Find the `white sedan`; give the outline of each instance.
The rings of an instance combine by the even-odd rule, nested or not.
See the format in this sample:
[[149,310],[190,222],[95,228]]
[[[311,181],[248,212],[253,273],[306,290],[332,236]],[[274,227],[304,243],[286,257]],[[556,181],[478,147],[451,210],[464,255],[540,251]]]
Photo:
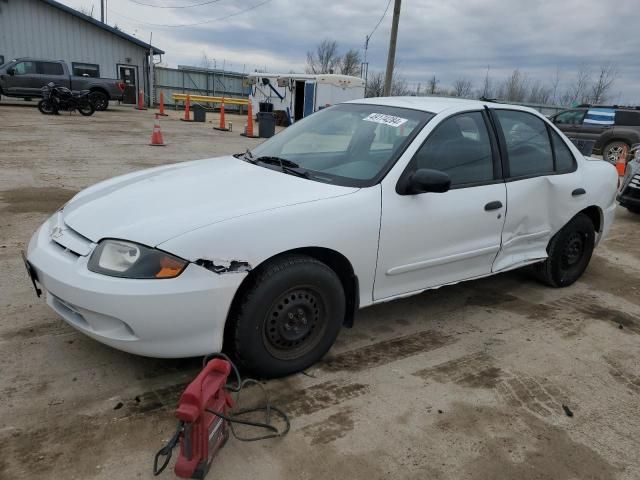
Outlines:
[[255,148],[242,154],[164,166],[113,178],[80,192],[35,233],[28,246],[27,267],[35,283],[45,291],[47,304],[71,325],[98,341],[127,352],[156,357],[186,357],[225,350],[233,352],[237,361],[260,376],[277,376],[299,371],[319,360],[330,348],[342,326],[351,326],[357,309],[461,281],[483,277],[532,264],[540,279],[553,287],[571,286],[585,271],[594,248],[610,228],[614,216],[617,174],[610,163],[585,157],[545,117],[525,107],[454,99],[398,97],[365,99],[336,105],[307,117]]

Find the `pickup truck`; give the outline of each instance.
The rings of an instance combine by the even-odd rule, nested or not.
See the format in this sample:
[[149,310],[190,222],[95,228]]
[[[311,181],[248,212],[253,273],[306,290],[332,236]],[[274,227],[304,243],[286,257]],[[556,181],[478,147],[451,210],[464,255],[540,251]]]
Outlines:
[[91,91],[90,98],[96,110],[107,110],[110,100],[122,100],[124,88],[124,83],[117,79],[97,78],[86,76],[72,76],[65,61],[28,58],[18,58],[0,66],[0,95],[28,99],[41,96],[41,89],[50,82],[66,87],[72,90],[87,90]]

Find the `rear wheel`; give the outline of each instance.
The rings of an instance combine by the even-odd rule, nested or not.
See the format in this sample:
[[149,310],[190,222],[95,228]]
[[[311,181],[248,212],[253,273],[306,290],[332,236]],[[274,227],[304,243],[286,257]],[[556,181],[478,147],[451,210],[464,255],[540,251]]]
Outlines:
[[595,229],[591,220],[586,214],[578,214],[552,238],[547,248],[548,258],[543,262],[534,266],[534,271],[539,279],[548,285],[556,288],[569,286],[579,279],[588,265],[594,248],[595,238]]
[[619,160],[620,156],[626,154],[629,150],[629,146],[625,142],[619,141],[615,141],[606,145],[603,151],[603,158],[611,163],[615,164]]
[[326,265],[310,257],[302,255],[288,255],[276,259],[263,267],[251,281],[250,286],[230,316],[227,339],[233,342],[233,351],[238,363],[258,376],[267,377],[277,377],[304,370],[322,358],[332,345],[339,331],[345,315],[345,297],[341,282],[335,272]]
[[89,94],[89,98],[94,107],[96,111],[104,111],[108,109],[109,103],[108,96],[103,92],[98,91],[94,91]]

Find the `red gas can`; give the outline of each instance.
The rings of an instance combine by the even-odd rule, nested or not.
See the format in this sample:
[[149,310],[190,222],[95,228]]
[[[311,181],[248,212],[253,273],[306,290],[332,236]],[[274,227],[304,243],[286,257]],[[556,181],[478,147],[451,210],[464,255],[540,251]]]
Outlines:
[[180,441],[180,452],[174,470],[177,476],[183,478],[194,478],[201,479],[205,477],[218,450],[224,445],[229,435],[228,421],[206,410],[211,410],[228,416],[228,411],[233,405],[232,399],[225,387],[231,369],[230,362],[216,358],[207,363],[206,367],[199,374],[188,386],[181,396],[175,416],[184,423],[183,430]]

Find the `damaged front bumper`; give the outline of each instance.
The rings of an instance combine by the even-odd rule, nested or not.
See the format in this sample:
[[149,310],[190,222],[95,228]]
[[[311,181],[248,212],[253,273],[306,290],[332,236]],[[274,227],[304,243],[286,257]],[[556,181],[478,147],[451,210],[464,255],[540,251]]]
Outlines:
[[89,271],[86,266],[90,254],[80,255],[52,240],[49,226],[46,222],[34,235],[29,243],[27,258],[46,297],[47,304],[72,326],[98,341],[118,349],[140,355],[171,358],[203,355],[221,350],[224,326],[233,297],[246,274],[220,275],[198,265],[190,263],[181,275],[173,279],[145,280],[110,277]]

